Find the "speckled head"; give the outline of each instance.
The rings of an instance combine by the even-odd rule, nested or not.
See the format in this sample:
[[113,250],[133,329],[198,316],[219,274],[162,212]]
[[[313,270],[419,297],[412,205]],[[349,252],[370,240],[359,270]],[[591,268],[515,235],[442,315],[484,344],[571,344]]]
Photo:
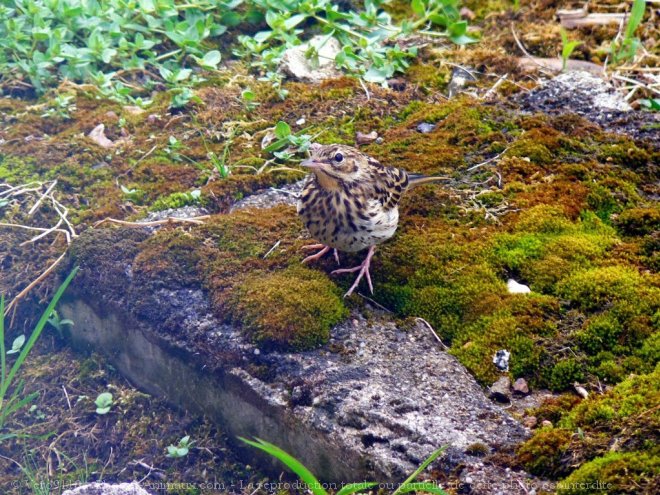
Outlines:
[[322,145],[315,143],[310,147],[311,157],[301,163],[301,165],[310,168],[316,175],[321,180],[329,178],[341,181],[356,181],[361,179],[364,175],[366,170],[374,160],[367,155],[352,147],[345,145],[334,144],[332,145]]

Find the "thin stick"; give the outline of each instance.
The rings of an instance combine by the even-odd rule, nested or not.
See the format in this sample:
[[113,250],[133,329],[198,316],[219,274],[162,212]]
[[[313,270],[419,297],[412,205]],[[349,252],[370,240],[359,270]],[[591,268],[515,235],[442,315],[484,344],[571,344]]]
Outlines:
[[478,168],[494,161],[500,158],[507,150],[508,152],[508,147],[502,151],[502,152],[495,156],[485,161],[475,165],[467,169],[468,172]]
[[633,79],[623,76],[617,75],[619,74],[614,74],[611,78],[618,80],[628,82],[636,86],[641,87],[659,95],[660,95],[660,90],[658,90],[652,87],[652,85],[647,85]]
[[492,95],[493,95],[499,86],[508,78],[508,74],[504,74],[506,75],[501,76],[489,90],[483,95],[482,99],[487,99]]
[[432,334],[435,338],[440,344],[443,348],[444,350],[448,350],[448,348],[442,341],[435,330],[433,328],[426,320],[420,317],[418,317],[414,319],[417,320],[415,321],[421,322],[430,330]]
[[9,314],[13,307],[15,307],[18,301],[24,297],[31,289],[37,285],[49,275],[59,263],[63,260],[67,253],[67,251],[63,252],[58,259],[54,262],[40,275],[19,293],[7,306],[5,312],[5,316]]
[[39,198],[28,212],[28,216],[32,216],[36,211],[45,197],[49,196],[53,188],[57,185],[58,181],[54,180],[53,182],[47,189]]
[[280,245],[281,241],[282,240],[278,240],[269,250],[263,257],[264,260],[267,257]]
[[518,37],[515,31],[513,23],[511,25],[511,31],[515,41],[518,46],[525,56],[529,58],[533,63],[546,70],[553,72],[551,68],[545,66],[536,60],[536,57],[532,56],[526,49]]
[[71,412],[72,408],[69,396],[67,391],[63,384],[62,387],[68,406],[68,407]]
[[93,226],[95,228],[107,222],[113,223],[129,227],[145,227],[161,225],[171,223],[189,223],[201,225],[206,219],[210,218],[210,215],[197,216],[199,217],[185,218],[168,217],[164,219],[155,221],[145,222],[132,222],[108,218],[96,222]]

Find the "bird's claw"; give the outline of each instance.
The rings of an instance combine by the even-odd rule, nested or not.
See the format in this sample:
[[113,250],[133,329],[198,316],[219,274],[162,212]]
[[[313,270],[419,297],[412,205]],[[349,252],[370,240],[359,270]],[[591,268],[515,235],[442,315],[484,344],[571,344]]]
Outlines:
[[[313,255],[306,257],[302,262],[303,264],[320,259],[322,257],[327,253],[328,253],[331,248],[323,244],[313,244],[301,247],[301,250],[307,250],[320,249],[320,251]],[[340,264],[339,256],[337,249],[334,249],[334,257],[338,265]]]
[[351,295],[357,287],[361,279],[365,277],[367,281],[371,294],[373,294],[373,287],[369,271],[371,258],[372,258],[375,251],[375,246],[370,247],[367,255],[362,264],[352,268],[342,269],[338,269],[331,272],[332,275],[336,275],[346,273],[353,273],[359,270],[359,273],[354,282],[344,296],[344,298]]

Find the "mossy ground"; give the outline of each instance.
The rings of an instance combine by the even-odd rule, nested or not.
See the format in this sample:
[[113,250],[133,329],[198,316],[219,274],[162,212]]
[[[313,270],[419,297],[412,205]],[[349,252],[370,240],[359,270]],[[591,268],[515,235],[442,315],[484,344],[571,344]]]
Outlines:
[[[540,430],[519,455],[526,467],[545,476],[591,479],[604,471],[618,477],[627,464],[640,484],[655,452],[629,435],[648,431],[642,422],[654,417],[653,399],[639,384],[654,373],[660,357],[659,211],[657,171],[660,155],[657,145],[607,133],[579,116],[518,115],[513,104],[466,95],[445,99],[454,63],[479,67],[486,76],[468,88],[483,95],[504,72],[511,76],[499,89],[502,99],[532,84],[511,55],[517,49],[508,25],[514,22],[525,45],[537,56],[556,56],[562,42],[544,1],[514,12],[494,13],[504,2],[469,3],[482,27],[483,42],[468,49],[428,48],[394,90],[371,86],[369,96],[355,80],[344,78],[315,86],[288,82],[289,98],[281,102],[267,85],[245,75],[222,74],[195,91],[204,103],[173,113],[168,110],[170,95],[158,93],[151,108],[142,113],[79,91],[72,119],[40,117],[49,98],[37,103],[0,98],[0,182],[12,184],[58,179],[58,195],[70,208],[70,216],[79,233],[105,217],[132,220],[152,211],[190,203],[190,191],[200,189],[199,203],[214,215],[202,226],[166,226],[150,238],[141,231],[98,228],[74,243],[73,255],[103,276],[103,291],[123,291],[126,275],[112,270],[118,249],[133,261],[134,283],[141,288],[135,307],[148,308],[150,292],[159,287],[204,289],[217,316],[243,326],[251,339],[265,348],[309,349],[326,342],[329,330],[355,302],[340,299],[351,281],[327,277],[334,263],[330,258],[310,267],[300,267],[301,247],[308,241],[292,207],[225,214],[233,202],[261,188],[296,181],[304,174],[274,165],[261,174],[254,173],[270,156],[261,149],[261,140],[279,119],[288,121],[295,132],[307,128],[321,143],[354,143],[356,132],[377,131],[384,141],[363,148],[384,163],[413,171],[452,177],[447,186],[424,186],[406,196],[401,207],[401,225],[395,238],[378,249],[373,268],[376,301],[403,317],[424,317],[454,353],[484,386],[500,376],[491,359],[499,348],[511,351],[510,377],[525,377],[533,387],[568,393],[576,380],[595,391],[600,383],[609,392],[576,406],[574,400],[560,399],[535,413],[557,427]],[[3,230],[0,240],[2,267],[0,290],[11,297],[33,280],[65,247],[62,238],[19,247],[30,233]],[[617,27],[571,32],[583,41],[573,58],[599,62]],[[221,180],[208,157],[210,151],[221,157],[226,147],[233,174]],[[117,147],[104,150],[85,136],[100,122]],[[531,286],[531,295],[509,295],[506,286],[508,277]],[[1,210],[3,221],[23,223],[26,213],[15,205]],[[258,108],[246,109],[239,93],[248,86],[257,94]],[[631,413],[623,417],[615,400],[627,398],[620,391],[631,392]],[[429,135],[415,130],[420,122],[437,124]],[[36,299],[49,297],[47,283],[34,293]],[[470,169],[501,152],[500,160]],[[343,265],[359,262],[359,256],[344,256]],[[567,444],[579,457],[566,460]],[[614,438],[620,451],[606,454]],[[171,136],[183,145],[173,151]],[[46,216],[35,220],[49,226]]]

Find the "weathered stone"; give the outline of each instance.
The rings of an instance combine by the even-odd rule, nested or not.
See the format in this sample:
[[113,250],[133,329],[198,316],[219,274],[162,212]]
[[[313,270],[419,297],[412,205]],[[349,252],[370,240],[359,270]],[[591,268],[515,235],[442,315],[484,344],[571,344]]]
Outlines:
[[536,416],[528,416],[530,417],[526,417],[523,421],[524,426],[531,429],[535,427],[538,423],[538,420]]
[[529,394],[530,391],[527,383],[525,379],[523,378],[519,378],[514,382],[513,387],[513,391],[514,395],[520,395],[524,396]]
[[131,483],[112,484],[102,483],[94,483],[83,485],[74,489],[64,491],[61,495],[149,495],[149,492],[145,491],[136,481]]
[[417,125],[416,129],[417,131],[423,134],[431,133],[436,127],[436,125],[434,124],[429,123],[425,122],[423,122]]
[[507,376],[503,376],[496,381],[490,388],[490,392],[489,397],[499,402],[505,403],[509,403],[511,399],[510,385],[510,380]]
[[369,133],[363,133],[358,131],[356,134],[356,144],[359,145],[370,144],[378,139],[378,134],[375,130]]
[[261,191],[257,194],[247,197],[237,202],[231,207],[230,211],[233,211],[244,208],[270,208],[277,205],[290,205],[294,206],[298,203],[298,198],[306,181],[306,178],[295,183],[286,185],[279,188],[271,188]]
[[[287,49],[283,56],[281,64],[281,69],[287,74],[297,80],[305,82],[318,83],[324,80],[339,77],[341,76],[341,72],[336,68],[335,61],[335,57],[341,50],[341,46],[337,39],[333,38],[326,39],[326,36],[316,36],[307,42],[298,46]],[[318,52],[317,64],[313,61],[307,58],[306,54],[311,45],[316,48]]]
[[[357,312],[332,330],[329,344],[316,350],[298,353],[267,351],[252,344],[242,331],[217,319],[213,312],[207,295],[201,290],[163,287],[150,293],[146,308],[132,269],[135,247],[149,234],[127,229],[127,236],[136,236],[136,242],[112,253],[104,243],[96,252],[87,252],[89,263],[81,262],[81,270],[60,306],[62,317],[73,319],[77,324],[69,329],[74,347],[105,353],[122,374],[144,391],[167,398],[171,403],[216,420],[230,438],[257,436],[280,446],[300,459],[321,479],[342,481],[366,477],[398,481],[414,470],[429,454],[443,444],[449,446],[443,460],[448,466],[469,465],[477,459],[465,452],[471,445],[482,444],[493,453],[514,447],[528,436],[526,429],[488,399],[476,381],[455,358],[442,350],[425,327],[401,328],[388,315]],[[303,182],[280,189],[272,189],[236,204],[235,208],[263,206],[294,202]],[[112,259],[112,271],[96,269],[100,259]],[[254,464],[255,451],[239,445]],[[76,241],[90,246],[84,233]],[[264,466],[273,460],[256,455]]]
[[533,90],[518,97],[524,110],[552,114],[575,113],[612,131],[624,133],[636,138],[648,139],[657,146],[659,142],[658,137],[658,126],[660,122],[660,112],[633,111],[623,95],[604,79],[584,71],[572,71],[560,75],[546,82]]

